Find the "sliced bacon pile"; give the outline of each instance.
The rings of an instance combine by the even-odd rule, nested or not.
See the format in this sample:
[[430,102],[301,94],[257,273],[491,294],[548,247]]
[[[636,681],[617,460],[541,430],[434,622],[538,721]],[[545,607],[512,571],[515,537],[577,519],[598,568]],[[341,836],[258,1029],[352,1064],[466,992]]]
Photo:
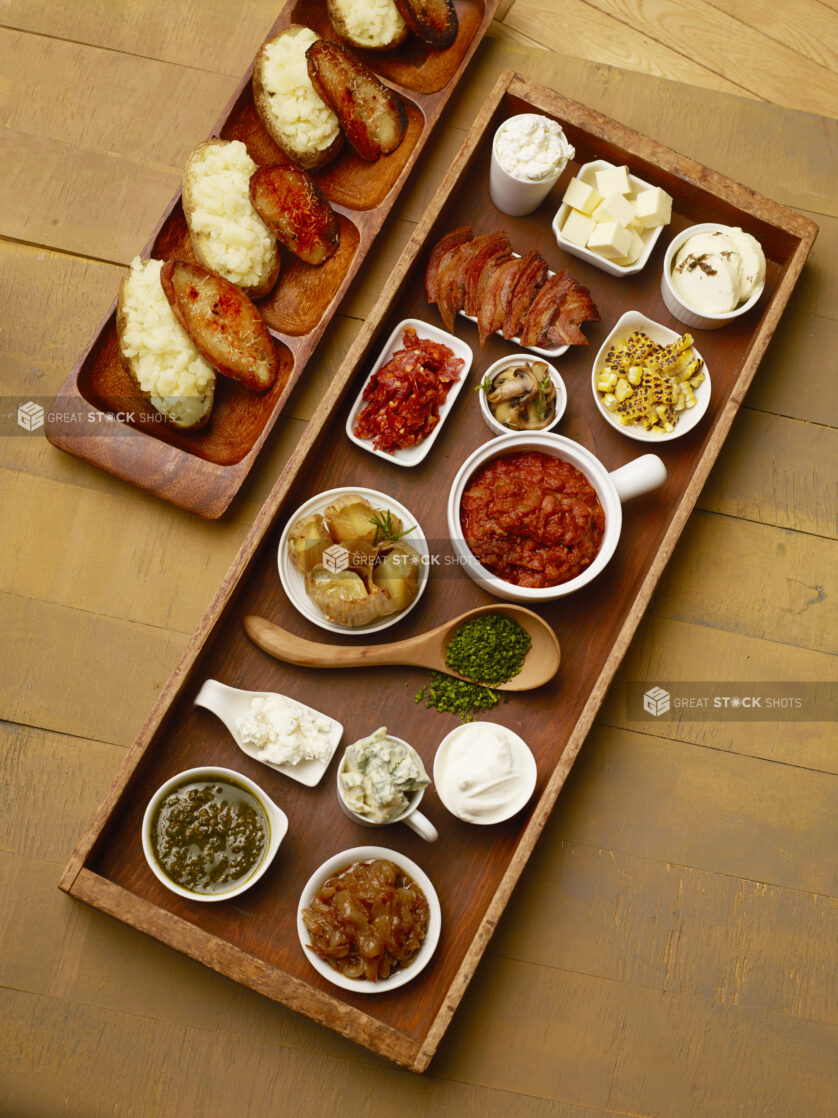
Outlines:
[[363,393],[363,406],[356,419],[353,433],[359,438],[372,440],[374,447],[388,453],[420,443],[432,433],[440,418],[438,409],[444,402],[452,385],[459,380],[463,361],[446,345],[426,339],[420,339],[413,328],[407,327],[403,335],[403,349],[398,350],[371,378]]
[[477,318],[481,347],[490,335],[498,331],[507,339],[519,337],[522,345],[540,347],[589,344],[580,328],[583,323],[600,321],[600,316],[588,290],[582,286],[564,269],[548,278],[548,265],[539,252],[531,252],[522,257],[515,256],[505,231],[475,236],[473,227],[466,225],[449,232],[433,247],[426,270],[425,284],[428,301],[437,304],[446,329],[453,331],[456,314],[460,311]]

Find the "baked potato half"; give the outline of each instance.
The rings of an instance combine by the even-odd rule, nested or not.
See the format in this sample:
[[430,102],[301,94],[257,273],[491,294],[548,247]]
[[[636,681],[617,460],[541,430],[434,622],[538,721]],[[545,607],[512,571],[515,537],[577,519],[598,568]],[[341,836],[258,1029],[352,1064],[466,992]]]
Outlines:
[[386,51],[394,49],[402,43],[408,34],[408,26],[393,0],[327,0],[328,15],[336,34],[354,48],[377,51]]
[[164,293],[160,278],[163,265],[159,260],[142,260],[136,256],[121,284],[117,301],[116,324],[119,355],[123,366],[143,397],[174,426],[186,430],[198,430],[209,421],[214,399],[215,373],[176,318]]
[[283,246],[306,263],[317,266],[321,265],[335,253],[340,241],[339,222],[327,198],[308,173],[300,168],[289,165],[270,164],[260,167],[250,179],[250,194],[253,205],[268,228]]
[[274,342],[258,310],[251,300],[229,281],[201,266],[170,259],[163,266],[160,277],[162,288],[176,319],[186,331],[203,357],[221,374],[238,381],[254,391],[265,391],[275,382],[279,363]]
[[411,31],[423,42],[435,49],[444,49],[450,47],[455,41],[458,31],[458,19],[453,0],[395,0],[395,4]]
[[350,143],[362,159],[372,161],[395,150],[403,140],[407,127],[405,104],[397,93],[380,82],[376,75],[347,48],[335,42],[319,39],[306,52],[309,73],[314,88],[335,113]]
[[216,138],[201,142],[189,156],[184,170],[182,205],[196,259],[204,267],[227,279],[252,298],[264,297],[275,285],[280,272],[281,258],[276,241],[255,210],[250,200],[249,181],[257,166],[241,141],[227,141]]
[[290,24],[287,28],[263,44],[256,57],[252,82],[254,101],[257,112],[271,138],[288,157],[308,171],[325,166],[336,156],[343,142],[343,135],[336,115],[324,102],[312,85],[306,63],[306,50],[319,39],[315,32],[300,24]]

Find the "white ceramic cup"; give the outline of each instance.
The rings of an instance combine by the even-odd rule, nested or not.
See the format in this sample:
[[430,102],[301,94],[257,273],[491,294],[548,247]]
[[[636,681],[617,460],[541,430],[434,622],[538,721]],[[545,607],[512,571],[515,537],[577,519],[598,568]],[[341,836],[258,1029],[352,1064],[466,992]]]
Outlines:
[[[554,174],[543,179],[535,180],[518,177],[510,173],[501,165],[496,152],[498,135],[508,122],[519,117],[511,117],[500,126],[495,133],[492,148],[490,171],[490,195],[495,206],[502,212],[511,216],[522,216],[533,212],[541,203],[555,184],[566,165],[566,160]],[[540,114],[518,114],[522,117],[536,117]]]
[[750,311],[760,301],[765,285],[765,279],[748,299],[730,312],[718,313],[701,312],[684,302],[676,292],[672,283],[672,271],[676,254],[683,244],[693,236],[702,233],[710,233],[726,227],[718,223],[709,222],[693,225],[683,230],[672,239],[666,251],[661,277],[661,297],[668,311],[676,320],[693,329],[711,330],[721,328]]
[[[359,825],[372,828],[388,826],[398,823],[404,823],[425,841],[432,842],[438,840],[438,831],[426,816],[417,810],[424,794],[424,788],[418,790],[409,799],[407,808],[399,815],[392,819],[382,823],[375,822],[351,810],[344,800],[340,779],[345,768],[346,754],[345,752],[337,768],[336,785],[339,804],[344,813]],[[388,733],[388,738],[399,743],[412,750],[411,746],[403,740]]]

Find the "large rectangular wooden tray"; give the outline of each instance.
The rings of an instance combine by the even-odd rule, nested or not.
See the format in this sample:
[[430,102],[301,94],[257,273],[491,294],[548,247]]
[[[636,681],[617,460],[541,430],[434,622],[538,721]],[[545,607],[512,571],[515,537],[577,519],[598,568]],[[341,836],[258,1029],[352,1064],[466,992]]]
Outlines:
[[[507,72],[497,82],[392,278],[262,511],[210,608],[61,879],[62,889],[414,1071],[424,1070],[436,1049],[587,733],[782,313],[817,231],[810,221],[582,106]],[[324,634],[297,614],[279,587],[275,557],[280,531],[290,515],[308,496],[338,485],[368,486],[393,495],[413,512],[442,560],[417,608],[384,639],[410,636],[490,600],[464,573],[444,564],[451,551],[445,527],[447,490],[461,461],[488,438],[474,391],[463,391],[427,461],[410,471],[389,464],[350,443],[343,430],[347,411],[382,343],[403,317],[439,322],[424,300],[423,274],[429,248],[443,232],[468,220],[481,232],[506,227],[518,252],[538,247],[554,269],[564,264],[591,289],[603,315],[600,325],[586,328],[592,345],[570,350],[558,363],[567,384],[570,404],[558,431],[592,449],[610,470],[645,451],[606,424],[596,410],[590,387],[591,360],[616,319],[629,307],[672,325],[659,296],[659,271],[667,241],[681,227],[708,218],[741,225],[759,238],[768,258],[766,292],[757,310],[725,329],[696,335],[713,377],[710,411],[692,433],[658,448],[670,472],[665,487],[626,506],[621,544],[605,572],[591,586],[540,611],[555,629],[562,646],[562,667],[551,684],[498,706],[488,717],[515,729],[530,743],[538,763],[537,791],[527,810],[505,825],[472,828],[446,813],[431,787],[422,806],[441,832],[437,844],[427,844],[403,827],[386,828],[375,839],[416,859],[435,883],[443,910],[443,933],[437,953],[428,968],[398,991],[366,999],[341,992],[314,973],[296,939],[295,910],[304,881],[328,856],[370,839],[337,809],[332,770],[317,789],[304,788],[244,757],[214,717],[191,703],[207,676],[244,688],[278,690],[341,719],[348,743],[382,724],[414,743],[430,769],[436,746],[457,721],[413,702],[425,675],[417,669],[305,670],[278,664],[249,644],[240,624],[246,613],[263,614],[299,635],[322,641]],[[532,109],[558,118],[576,149],[577,164],[600,156],[621,164],[674,195],[674,219],[644,272],[627,280],[613,278],[552,248],[549,226],[571,167],[546,203],[530,218],[506,219],[488,201],[488,165],[493,131],[507,115]],[[177,899],[150,874],[140,849],[140,820],[149,795],[169,776],[199,762],[234,766],[260,782],[289,815],[290,830],[273,867],[241,904],[202,905]],[[494,338],[481,352],[473,326],[460,320],[456,331],[476,349],[469,389],[509,344]]]
[[[276,288],[258,304],[280,354],[280,372],[274,385],[264,394],[253,393],[229,378],[219,377],[211,422],[198,432],[181,431],[156,419],[118,361],[114,303],[61,388],[44,427],[48,440],[58,447],[202,517],[215,518],[224,512],[241,486],[289,396],[367,254],[493,16],[500,0],[456,0],[459,28],[455,44],[443,51],[430,50],[411,35],[394,53],[357,52],[369,66],[404,97],[408,120],[406,136],[396,152],[373,163],[364,162],[346,142],[337,160],[314,175],[338,214],[342,241],[336,254],[320,268],[312,267],[283,252],[283,270]],[[244,142],[257,165],[287,161],[263,127],[252,100],[252,64],[212,131],[213,136]],[[141,255],[194,261],[179,190],[171,201]],[[329,21],[325,0],[289,0],[266,38],[293,23],[307,25],[325,38],[337,39]]]

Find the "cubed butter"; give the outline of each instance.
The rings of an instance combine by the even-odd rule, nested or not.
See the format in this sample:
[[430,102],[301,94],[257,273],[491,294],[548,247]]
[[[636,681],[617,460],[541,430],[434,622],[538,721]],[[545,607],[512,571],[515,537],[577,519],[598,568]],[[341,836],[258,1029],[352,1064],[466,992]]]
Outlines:
[[627,227],[633,220],[635,216],[635,209],[631,202],[621,194],[612,194],[603,200],[595,209],[592,215],[595,222],[615,221],[619,224]]
[[631,246],[631,240],[629,232],[625,227],[616,222],[603,222],[594,225],[587,241],[587,247],[592,251],[610,260],[615,260],[627,256]]
[[593,218],[571,208],[561,228],[562,235],[567,241],[584,248],[589,236],[594,227]]
[[657,187],[642,191],[638,194],[635,204],[637,221],[645,228],[656,228],[669,223],[671,219],[672,199],[662,188]]
[[628,233],[631,241],[629,249],[625,256],[614,261],[621,266],[626,267],[632,265],[637,262],[644,250],[645,246],[643,239],[633,228],[628,228]]
[[628,168],[624,166],[617,167],[611,166],[605,169],[596,172],[596,179],[597,189],[604,199],[614,194],[628,195],[632,189],[629,177]]
[[563,201],[569,206],[583,214],[590,215],[598,204],[602,201],[602,197],[594,187],[578,178],[573,178],[569,183],[564,196]]

